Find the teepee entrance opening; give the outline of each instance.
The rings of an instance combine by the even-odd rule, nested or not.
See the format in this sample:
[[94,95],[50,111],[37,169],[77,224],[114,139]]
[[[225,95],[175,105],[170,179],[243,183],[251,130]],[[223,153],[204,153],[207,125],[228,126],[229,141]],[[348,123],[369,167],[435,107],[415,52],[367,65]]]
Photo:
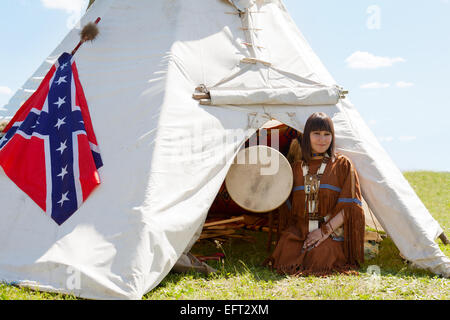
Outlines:
[[[253,240],[246,230],[264,232],[268,234],[267,243],[268,252],[276,243],[279,237],[278,218],[278,213],[277,208],[266,212],[253,212],[245,209],[234,200],[228,191],[225,180],[221,186],[214,201],[211,206],[200,236],[198,240],[199,242],[203,240],[224,242],[233,239]],[[274,148],[280,152],[289,162],[292,165],[294,161],[301,161],[301,151],[291,142],[295,139],[301,139],[302,135],[301,131],[295,129],[279,121],[273,119],[267,122],[248,139],[242,147],[245,148],[256,145],[262,145]],[[366,201],[363,199],[363,205],[366,221],[366,228],[365,239],[368,250],[381,241],[384,231],[382,227],[368,206]]]

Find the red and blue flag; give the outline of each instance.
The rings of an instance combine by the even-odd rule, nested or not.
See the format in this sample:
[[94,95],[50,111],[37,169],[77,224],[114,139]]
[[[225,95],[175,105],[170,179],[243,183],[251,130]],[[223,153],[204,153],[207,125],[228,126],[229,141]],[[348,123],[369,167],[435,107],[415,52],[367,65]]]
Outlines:
[[6,175],[59,225],[66,221],[82,204],[100,182],[98,170],[103,164],[91,121],[87,103],[78,75],[77,67],[72,55],[63,53],[47,74],[38,88],[33,94],[21,107],[4,130],[5,135],[0,141],[0,163]]

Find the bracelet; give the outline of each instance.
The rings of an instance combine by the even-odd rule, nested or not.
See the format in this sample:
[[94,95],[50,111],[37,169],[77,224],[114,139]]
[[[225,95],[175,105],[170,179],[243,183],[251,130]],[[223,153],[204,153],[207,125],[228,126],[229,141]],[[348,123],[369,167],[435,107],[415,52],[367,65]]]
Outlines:
[[329,233],[329,227],[332,231],[333,233],[334,231],[331,226],[326,225],[328,224],[323,224],[320,229],[321,229],[322,235],[323,236],[325,230],[325,234],[328,234],[328,236],[332,233]]
[[334,233],[333,227],[332,227],[330,222],[331,233]]

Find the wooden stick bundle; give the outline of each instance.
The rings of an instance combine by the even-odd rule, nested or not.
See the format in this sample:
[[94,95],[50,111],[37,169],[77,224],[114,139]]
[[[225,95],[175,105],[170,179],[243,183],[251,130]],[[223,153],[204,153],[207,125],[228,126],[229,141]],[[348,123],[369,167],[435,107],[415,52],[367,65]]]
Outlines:
[[238,217],[224,220],[220,220],[207,223],[204,224],[204,228],[208,228],[209,227],[223,224],[227,224],[236,222],[243,221],[244,220],[244,216],[242,216]]

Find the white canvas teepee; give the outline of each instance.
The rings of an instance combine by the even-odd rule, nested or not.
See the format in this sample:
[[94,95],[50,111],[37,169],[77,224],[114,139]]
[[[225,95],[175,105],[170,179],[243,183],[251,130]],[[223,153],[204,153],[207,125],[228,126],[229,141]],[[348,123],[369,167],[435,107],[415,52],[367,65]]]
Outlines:
[[[349,100],[338,98],[342,92],[303,37],[279,0],[251,0],[231,1],[209,0],[188,1],[176,0],[96,0],[82,19],[81,26],[101,16],[99,39],[81,46],[75,57],[104,164],[100,170],[101,184],[74,215],[60,227],[0,171],[0,244],[0,280],[37,287],[43,290],[70,292],[80,297],[102,299],[139,299],[163,279],[183,252],[191,246],[200,232],[208,211],[240,146],[252,133],[269,120],[276,119],[301,131],[308,116],[320,110],[331,116],[335,125],[337,150],[351,158],[358,170],[364,198],[383,227],[406,258],[421,267],[445,276],[450,276],[450,261],[433,241],[443,232],[373,135]],[[15,108],[26,100],[61,53],[70,52],[79,40],[78,30],[74,28],[11,100],[8,106]],[[211,89],[212,105],[203,105],[191,97],[199,83]],[[292,104],[292,93],[303,103]],[[214,100],[214,91],[219,93],[219,100]]]

